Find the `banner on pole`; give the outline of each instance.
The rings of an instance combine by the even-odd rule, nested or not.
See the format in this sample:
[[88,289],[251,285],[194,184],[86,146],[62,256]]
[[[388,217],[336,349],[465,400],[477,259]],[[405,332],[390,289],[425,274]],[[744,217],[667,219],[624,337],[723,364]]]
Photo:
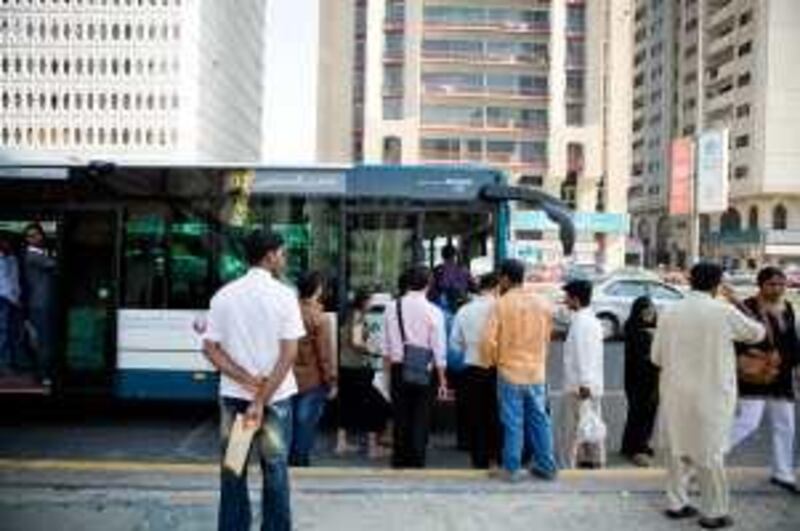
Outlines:
[[696,209],[698,213],[724,212],[728,207],[728,195],[729,151],[728,147],[729,141],[729,133],[728,129],[706,131],[699,136],[697,146],[697,169],[696,173],[697,183],[696,190],[697,194]]
[[671,158],[669,209],[670,215],[688,215],[691,211],[691,188],[693,168],[693,143],[690,137],[674,139],[671,144]]

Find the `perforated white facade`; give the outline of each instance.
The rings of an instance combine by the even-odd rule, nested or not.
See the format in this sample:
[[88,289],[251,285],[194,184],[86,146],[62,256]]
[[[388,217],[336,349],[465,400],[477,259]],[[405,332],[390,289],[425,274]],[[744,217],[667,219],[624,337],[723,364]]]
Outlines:
[[260,158],[265,16],[265,0],[0,0],[0,149],[87,159],[142,160],[256,160]]

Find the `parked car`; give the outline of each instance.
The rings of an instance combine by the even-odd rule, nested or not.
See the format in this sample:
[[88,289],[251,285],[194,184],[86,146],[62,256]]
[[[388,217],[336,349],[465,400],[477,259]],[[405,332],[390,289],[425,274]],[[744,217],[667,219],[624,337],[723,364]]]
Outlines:
[[595,285],[592,303],[592,307],[603,325],[604,337],[608,339],[620,337],[634,301],[640,296],[647,295],[651,297],[657,309],[661,309],[684,298],[684,291],[670,284],[648,276],[633,276],[613,275]]

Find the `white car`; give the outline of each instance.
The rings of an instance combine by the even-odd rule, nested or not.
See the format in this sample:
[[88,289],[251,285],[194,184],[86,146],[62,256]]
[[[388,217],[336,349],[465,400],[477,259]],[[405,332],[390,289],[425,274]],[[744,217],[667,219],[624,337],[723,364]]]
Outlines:
[[647,295],[652,299],[657,309],[661,310],[667,305],[682,300],[685,293],[675,286],[650,277],[638,276],[619,276],[615,275],[604,280],[595,285],[593,292],[592,307],[603,325],[604,335],[606,339],[616,338],[621,336],[632,307],[634,301],[640,296]]

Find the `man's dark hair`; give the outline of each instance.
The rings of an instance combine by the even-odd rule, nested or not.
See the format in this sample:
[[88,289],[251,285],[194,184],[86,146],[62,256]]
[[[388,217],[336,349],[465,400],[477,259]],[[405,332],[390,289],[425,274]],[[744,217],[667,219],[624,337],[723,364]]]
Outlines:
[[690,285],[693,290],[704,292],[710,292],[717,288],[721,282],[723,274],[722,268],[717,264],[706,262],[702,262],[693,266],[690,272]]
[[46,235],[42,225],[37,222],[32,222],[27,224],[24,228],[23,234],[26,235],[31,231],[37,232],[44,239]]
[[324,283],[324,279],[321,273],[314,271],[308,272],[301,275],[297,283],[298,295],[301,299],[307,299],[313,296],[319,287],[320,288]]
[[498,284],[498,276],[492,272],[484,274],[479,277],[478,287],[480,291],[484,291],[496,288]]
[[757,284],[760,287],[769,281],[775,278],[786,279],[786,275],[780,268],[773,266],[766,266],[760,270],[756,278]]
[[457,255],[457,250],[453,245],[449,244],[443,247],[441,251],[441,256],[443,260],[448,261],[455,259]]
[[268,253],[276,251],[283,247],[284,241],[282,237],[278,234],[260,229],[252,231],[246,238],[245,243],[245,252],[248,263],[252,266],[258,265]]
[[411,267],[406,273],[407,277],[407,286],[408,290],[415,291],[423,290],[429,286],[431,274],[429,268],[420,265]]
[[498,277],[507,277],[513,285],[518,285],[523,283],[525,272],[525,266],[520,260],[512,259],[507,259],[500,263],[498,271]]
[[567,283],[563,288],[566,294],[571,297],[577,299],[581,307],[587,307],[591,304],[592,296],[592,285],[590,281],[578,279]]

